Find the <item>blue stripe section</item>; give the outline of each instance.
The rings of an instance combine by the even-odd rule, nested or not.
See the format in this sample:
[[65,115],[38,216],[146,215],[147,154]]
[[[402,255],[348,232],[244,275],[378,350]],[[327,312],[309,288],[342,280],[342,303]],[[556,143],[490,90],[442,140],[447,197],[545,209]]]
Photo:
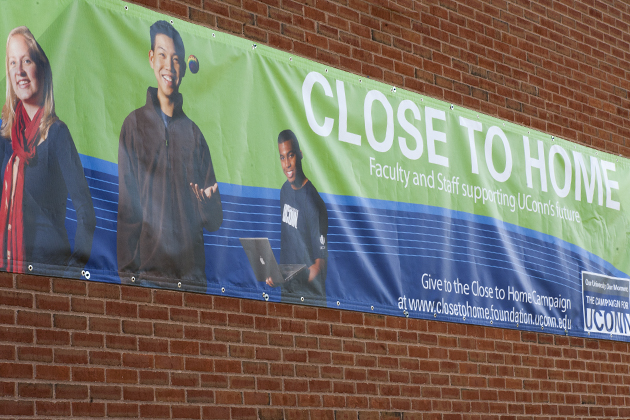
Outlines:
[[118,165],[112,162],[86,155],[80,154],[80,159],[84,169],[92,170],[109,175],[118,176]]
[[221,194],[225,194],[230,195],[250,198],[259,199],[264,199],[279,200],[280,194],[280,190],[276,189],[257,187],[244,186],[233,184],[223,183],[219,183]]
[[[396,300],[403,295],[437,300],[449,295],[423,290],[420,281],[423,274],[450,280],[458,279],[469,284],[473,281],[505,289],[509,286],[524,292],[534,290],[540,295],[561,296],[573,302],[573,334],[582,332],[583,322],[582,309],[581,272],[586,271],[617,277],[628,277],[608,262],[574,245],[548,235],[487,217],[430,206],[327,194],[321,194],[328,208],[329,226],[328,241],[329,251],[327,289],[329,306],[337,306],[337,300],[344,308],[369,311],[373,305],[375,312],[400,315]],[[220,183],[224,218],[221,228],[215,232],[204,232],[208,293],[260,299],[263,293],[269,293],[271,300],[279,300],[279,291],[257,282],[239,241],[240,237],[268,237],[278,258],[280,245],[280,226],[279,189],[252,187]],[[117,165],[87,156],[81,156],[96,212],[97,223],[92,254],[88,267],[94,280],[118,282],[116,262],[116,228],[118,193]],[[497,300],[494,307],[515,308],[553,316],[565,316],[561,312],[533,306],[525,303],[503,302]],[[71,239],[76,229],[76,215],[68,199],[67,226]],[[489,301],[462,295],[460,300],[483,306]],[[486,325],[485,320],[465,321]],[[419,313],[415,317],[430,317]]]
[[[561,247],[578,254],[583,258],[591,259],[596,264],[605,265],[607,269],[618,277],[627,277],[628,275],[619,270],[607,261],[600,257],[587,251],[580,247],[553,236],[489,217],[427,205],[389,201],[351,196],[344,196],[322,193],[320,195],[325,202],[331,206],[354,206],[362,208],[388,210],[407,213],[418,213],[444,217],[493,226],[497,230],[505,230],[546,242],[555,247]],[[230,184],[220,184],[222,193],[227,190],[228,194],[257,198],[279,198],[279,190],[260,187],[246,187]]]

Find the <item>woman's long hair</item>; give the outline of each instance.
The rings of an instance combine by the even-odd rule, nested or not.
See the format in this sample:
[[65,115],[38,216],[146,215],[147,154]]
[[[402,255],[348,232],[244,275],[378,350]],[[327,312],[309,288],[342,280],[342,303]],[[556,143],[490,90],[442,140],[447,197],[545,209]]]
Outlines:
[[[43,114],[39,129],[41,139],[40,142],[46,139],[49,130],[51,126],[58,118],[55,113],[52,72],[48,58],[30,31],[26,26],[22,26],[16,28],[11,31],[7,39],[7,51],[10,42],[13,36],[20,35],[24,37],[29,48],[29,53],[36,66],[38,81],[44,85],[42,86],[44,94]],[[18,99],[11,82],[9,71],[8,54],[5,59],[6,69],[6,100],[2,112],[2,125],[0,129],[0,133],[3,137],[10,138],[11,134],[11,130],[15,117],[15,110],[17,105]]]

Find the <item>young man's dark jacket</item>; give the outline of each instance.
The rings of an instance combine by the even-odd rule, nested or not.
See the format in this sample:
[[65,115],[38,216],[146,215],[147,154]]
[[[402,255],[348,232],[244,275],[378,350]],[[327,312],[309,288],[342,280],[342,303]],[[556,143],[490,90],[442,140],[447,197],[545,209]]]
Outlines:
[[157,88],[148,88],[146,105],[132,112],[124,121],[120,136],[118,164],[119,176],[119,190],[117,242],[118,269],[123,283],[129,283],[132,276],[167,287],[174,287],[179,280],[186,289],[206,289],[205,258],[203,240],[203,228],[213,232],[220,227],[223,218],[220,197],[218,191],[203,203],[199,202],[190,186],[191,182],[205,188],[214,185],[216,180],[208,146],[200,130],[182,111],[182,96],[178,95],[174,112],[166,127],[157,97]]

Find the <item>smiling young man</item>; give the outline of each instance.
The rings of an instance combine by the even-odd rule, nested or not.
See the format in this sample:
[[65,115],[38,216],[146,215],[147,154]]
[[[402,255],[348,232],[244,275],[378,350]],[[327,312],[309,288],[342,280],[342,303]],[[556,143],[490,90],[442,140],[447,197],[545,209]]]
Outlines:
[[[278,148],[282,169],[287,179],[281,189],[280,200],[282,217],[281,232],[281,247],[280,264],[305,264],[308,268],[307,274],[302,277],[289,281],[281,286],[281,298],[283,302],[302,302],[301,298],[304,297],[304,304],[326,305],[326,292],[325,285],[328,253],[327,248],[327,240],[328,220],[326,207],[315,187],[306,177],[302,168],[303,155],[300,149],[299,143],[294,133],[290,130],[283,130],[278,137]],[[273,281],[269,278],[266,283],[273,287]]]
[[145,105],[131,113],[125,120],[121,129],[118,160],[119,190],[117,237],[117,249],[118,269],[122,282],[201,291],[206,291],[205,258],[202,228],[213,231],[220,227],[223,217],[219,192],[207,143],[197,125],[186,116],[182,109],[183,97],[178,91],[186,70],[184,45],[179,33],[166,21],[158,21],[150,27],[151,47],[148,56],[157,84],[157,88],[148,87]]

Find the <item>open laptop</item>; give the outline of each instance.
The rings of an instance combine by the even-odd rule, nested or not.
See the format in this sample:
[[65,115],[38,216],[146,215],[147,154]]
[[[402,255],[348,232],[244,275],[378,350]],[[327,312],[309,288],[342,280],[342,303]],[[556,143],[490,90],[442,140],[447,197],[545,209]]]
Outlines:
[[268,238],[239,238],[241,244],[246,253],[257,280],[260,282],[265,282],[267,278],[271,277],[275,287],[299,277],[309,268],[303,264],[278,264],[274,255]]

